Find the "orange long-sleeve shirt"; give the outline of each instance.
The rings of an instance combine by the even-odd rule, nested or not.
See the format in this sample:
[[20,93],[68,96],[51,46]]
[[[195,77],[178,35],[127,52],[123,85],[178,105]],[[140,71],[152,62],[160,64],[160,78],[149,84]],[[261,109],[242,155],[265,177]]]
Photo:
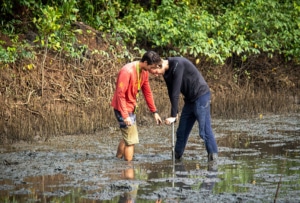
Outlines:
[[[137,100],[136,96],[138,91],[138,77],[136,68],[136,64],[140,62],[131,62],[122,67],[122,68],[119,72],[117,80],[116,87],[112,101],[111,106],[115,109],[119,111],[124,119],[128,117],[129,113],[133,112],[136,105]],[[155,112],[156,108],[153,97],[149,82],[149,75],[148,71],[144,71],[142,70],[140,74],[140,87],[145,99],[149,109],[151,112]]]

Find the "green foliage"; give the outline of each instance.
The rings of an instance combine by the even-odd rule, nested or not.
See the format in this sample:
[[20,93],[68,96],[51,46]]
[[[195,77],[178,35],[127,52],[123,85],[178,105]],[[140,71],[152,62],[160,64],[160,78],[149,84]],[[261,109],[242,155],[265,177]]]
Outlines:
[[[71,24],[77,21],[77,16],[78,10],[76,7],[76,0],[50,1],[43,1],[44,5],[41,1],[29,0],[21,0],[16,2],[12,1],[4,1],[5,7],[1,9],[6,13],[5,17],[6,16],[13,12],[19,7],[23,7],[28,8],[24,10],[31,10],[32,20],[32,24],[39,32],[35,41],[35,44],[38,44],[42,47],[46,47],[51,49],[55,51],[63,51],[70,55],[76,55],[76,49],[74,52],[75,35],[71,28]],[[33,58],[34,52],[31,53],[22,51],[17,51],[15,45],[7,47],[5,50],[2,46],[1,52],[8,52],[2,55],[1,61],[10,62],[15,62],[19,58],[30,55]],[[13,19],[8,21],[2,20],[1,23],[3,24],[2,28],[2,32],[5,34],[14,35],[15,31],[16,20]],[[19,42],[18,46],[21,47],[17,49],[24,47],[28,47],[28,44]]]
[[36,18],[33,19],[33,23],[35,24],[41,35],[40,41],[41,41],[43,47],[46,39],[47,40],[49,39],[50,42],[52,42],[52,39],[55,38],[55,34],[52,34],[57,31],[61,28],[61,25],[59,23],[59,18],[61,17],[61,13],[59,12],[57,8],[49,7],[51,6],[46,6],[46,7],[41,9],[42,14],[40,16],[38,19]]
[[[135,10],[132,15],[126,17],[121,21],[125,25],[118,28],[117,32],[125,33],[127,38],[124,40],[136,42],[139,44],[151,43],[154,48],[161,48],[169,52],[177,55],[180,54],[184,55],[189,54],[195,56],[203,55],[214,59],[217,61],[221,61],[220,55],[215,45],[214,41],[210,36],[211,32],[218,24],[213,16],[205,11],[191,9],[188,4],[183,2],[176,4],[169,0],[164,0],[162,5],[158,6],[156,12],[150,11],[144,12],[142,8]],[[136,22],[133,24],[130,22]]]
[[222,63],[233,54],[240,56],[244,61],[249,56],[259,54],[263,52],[268,53],[270,57],[275,53],[285,54],[288,59],[295,59],[299,60],[299,49],[300,45],[299,36],[300,25],[299,12],[299,5],[293,0],[293,4],[289,1],[263,0],[231,1],[227,0],[219,1],[189,1],[187,0],[174,2],[170,0],[164,0],[155,11],[150,10],[145,12],[143,8],[137,7],[133,8],[130,14],[121,19],[121,23],[116,27],[116,31],[122,34],[126,42],[151,45],[154,48],[159,48],[170,53],[186,55],[189,54],[195,57],[204,56],[218,63]]
[[220,37],[218,42],[229,42],[228,47],[231,53],[235,53],[239,55],[243,54],[247,55],[252,54],[257,54],[261,52],[266,52],[270,54],[270,56],[275,53],[282,53],[288,56],[299,56],[299,51],[294,45],[300,45],[299,36],[299,24],[297,25],[299,21],[299,11],[296,10],[290,2],[281,3],[272,0],[264,1],[260,0],[252,1],[246,1],[248,2],[242,1],[231,10],[226,12],[226,14],[218,18],[222,26],[219,27],[217,31]]
[[[0,21],[2,28],[1,30],[5,32],[3,33],[8,33],[12,34],[17,33],[21,33],[28,28],[29,24],[25,18],[29,18],[34,15],[35,15],[35,11],[39,8],[41,4],[41,0],[3,0],[1,4]],[[26,22],[22,22],[23,19]],[[26,24],[26,26],[23,25]]]
[[32,49],[32,46],[26,42],[25,41],[21,42],[19,40],[18,36],[15,36],[12,40],[12,44],[11,46],[7,46],[6,49],[3,45],[6,43],[4,41],[0,41],[0,68],[1,68],[3,64],[2,63],[6,64],[9,63],[13,63],[19,59],[32,59],[35,57],[35,53]]
[[[0,47],[0,56],[1,54],[0,63],[2,67],[2,63],[10,63],[16,61],[17,57],[17,53],[16,48],[12,47],[8,47],[5,49],[1,44]],[[0,41],[1,42],[3,43],[3,41]]]
[[[78,6],[81,18],[85,23],[100,30],[109,30],[114,27],[117,20],[119,16],[120,11],[122,10],[121,5],[121,1],[104,0],[94,1],[79,0],[78,2]],[[124,4],[123,7],[125,6]]]
[[36,40],[40,42],[41,47],[45,47],[51,49],[55,51],[62,52],[62,51],[68,56],[76,58],[80,57],[80,49],[79,52],[74,47],[76,43],[75,34],[76,30],[71,30],[72,23],[77,21],[77,16],[78,10],[76,7],[76,0],[67,1],[69,0],[65,0],[61,1],[61,5],[54,6],[50,6],[46,5],[40,9],[40,13],[37,18],[33,18],[33,22],[36,27],[39,31],[39,35]]
[[[16,33],[16,25],[20,24],[22,13],[17,12],[17,8],[24,8],[32,17],[32,25],[39,31],[38,40],[44,48],[46,39],[48,48],[58,51],[63,51],[71,56],[79,57],[81,51],[74,47],[76,42],[71,24],[79,20],[103,32],[110,32],[117,42],[123,41],[131,47],[149,48],[163,50],[165,55],[190,55],[194,57],[205,57],[218,63],[222,63],[229,57],[236,55],[247,61],[248,56],[266,53],[271,57],[276,53],[283,54],[287,60],[295,60],[300,62],[300,3],[296,0],[210,0],[182,0],[176,1],[168,0],[156,1],[108,0],[90,1],[78,0],[51,0],[47,1],[23,0],[16,1],[2,0],[1,29],[2,33],[11,34]],[[6,55],[13,56],[14,51],[10,51]],[[12,16],[19,16],[13,19]],[[2,52],[7,50],[2,48]]]

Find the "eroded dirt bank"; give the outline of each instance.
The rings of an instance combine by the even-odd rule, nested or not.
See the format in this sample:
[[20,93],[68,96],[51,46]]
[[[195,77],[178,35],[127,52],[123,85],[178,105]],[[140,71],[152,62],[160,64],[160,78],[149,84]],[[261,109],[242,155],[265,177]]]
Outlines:
[[135,160],[131,164],[118,160],[114,157],[120,134],[116,128],[109,128],[94,135],[85,135],[54,137],[47,142],[37,141],[33,143],[20,143],[0,147],[0,172],[0,202],[124,202],[130,198],[138,202],[275,202],[300,202],[300,114],[290,114],[288,115],[263,115],[257,118],[238,120],[221,120],[213,119],[213,125],[220,151],[217,163],[212,165],[207,164],[203,142],[198,138],[196,125],[191,135],[182,161],[173,164],[171,157],[171,126],[139,127],[140,143],[136,148]]

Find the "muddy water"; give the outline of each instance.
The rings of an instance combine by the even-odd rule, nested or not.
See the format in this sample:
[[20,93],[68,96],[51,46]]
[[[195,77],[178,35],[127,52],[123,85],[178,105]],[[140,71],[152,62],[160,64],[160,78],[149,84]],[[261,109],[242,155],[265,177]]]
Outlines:
[[241,120],[221,120],[213,119],[213,126],[220,151],[218,161],[213,164],[207,164],[206,155],[203,142],[199,139],[196,126],[192,132],[182,161],[173,163],[171,154],[172,146],[171,126],[145,128],[140,126],[140,144],[136,146],[135,160],[131,163],[127,163],[114,158],[115,150],[119,140],[119,133],[117,129],[113,128],[100,132],[95,135],[85,135],[56,137],[47,142],[38,141],[32,144],[22,143],[0,147],[0,202],[81,202],[85,203],[96,202],[205,202],[300,202],[300,114],[291,115],[265,115],[257,118]]

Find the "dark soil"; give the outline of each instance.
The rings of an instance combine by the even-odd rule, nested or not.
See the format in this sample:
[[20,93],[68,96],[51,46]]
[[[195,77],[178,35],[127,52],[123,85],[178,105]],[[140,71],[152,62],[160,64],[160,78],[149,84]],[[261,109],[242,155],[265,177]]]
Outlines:
[[220,151],[218,161],[208,165],[203,142],[198,138],[197,126],[193,129],[182,161],[172,163],[171,150],[171,126],[139,127],[140,139],[140,144],[136,146],[135,159],[130,163],[115,158],[115,154],[120,135],[118,129],[112,128],[99,132],[94,135],[86,135],[54,137],[45,142],[37,141],[31,144],[22,142],[0,148],[1,171],[0,180],[0,202],[121,202],[126,199],[133,198],[137,202],[272,202],[300,202],[300,163],[299,159],[300,143],[299,114],[290,114],[286,115],[263,115],[253,119],[231,120],[223,120],[213,119],[213,125]]

